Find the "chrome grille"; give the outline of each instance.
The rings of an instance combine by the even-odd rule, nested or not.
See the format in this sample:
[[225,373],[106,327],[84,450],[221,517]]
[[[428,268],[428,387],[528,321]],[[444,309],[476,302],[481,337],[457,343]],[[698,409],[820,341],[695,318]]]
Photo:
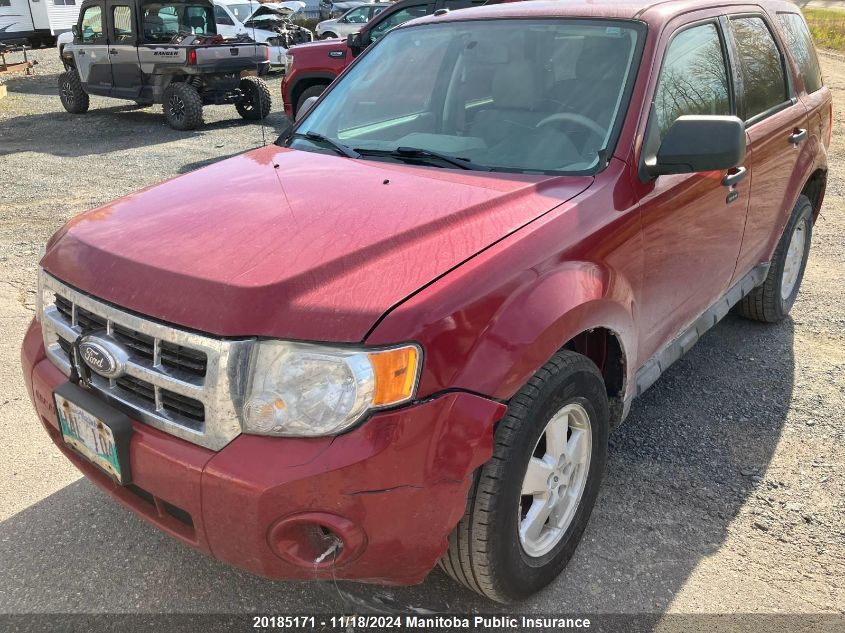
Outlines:
[[40,270],[41,322],[47,356],[65,375],[70,375],[73,342],[85,332],[101,331],[119,343],[130,354],[124,373],[110,380],[91,371],[91,385],[113,404],[140,421],[197,444],[219,450],[240,433],[240,412],[253,340],[223,340],[177,328],[130,313],[71,288],[45,272]]

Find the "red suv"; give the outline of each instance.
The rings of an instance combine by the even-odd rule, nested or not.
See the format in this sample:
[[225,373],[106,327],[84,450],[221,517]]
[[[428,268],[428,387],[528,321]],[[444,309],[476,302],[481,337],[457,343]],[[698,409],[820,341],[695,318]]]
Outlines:
[[124,198],[73,219],[49,241],[39,274],[38,315],[23,343],[23,368],[41,423],[67,458],[117,500],[182,541],[230,563],[270,578],[349,579],[400,585],[421,582],[437,562],[459,582],[497,601],[524,598],[547,584],[566,566],[587,524],[606,467],[608,434],[624,420],[633,400],[732,308],[754,321],[775,322],[785,318],[798,293],[826,183],[832,108],[807,28],[795,5],[775,0],[743,5],[712,2],[527,2],[488,6],[415,20],[389,32],[328,89],[285,139]]

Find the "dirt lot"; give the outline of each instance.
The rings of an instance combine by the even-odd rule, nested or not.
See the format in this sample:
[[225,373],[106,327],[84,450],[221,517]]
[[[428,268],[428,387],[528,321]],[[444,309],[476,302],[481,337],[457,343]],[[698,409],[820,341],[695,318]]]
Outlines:
[[[829,185],[804,284],[791,319],[770,328],[731,316],[710,333],[636,404],[628,421],[612,438],[608,475],[586,536],[567,571],[546,591],[517,609],[530,612],[845,612],[845,190],[845,58],[824,55],[826,75],[838,103]],[[57,60],[54,50],[37,51],[37,77],[8,80],[9,97],[0,101],[0,262],[0,326],[3,330],[0,354],[0,559],[0,612],[330,611],[352,606],[332,585],[269,582],[225,566],[181,546],[110,501],[61,457],[37,424],[19,372],[19,345],[33,310],[35,267],[40,245],[72,215],[126,193],[258,145],[262,138],[260,126],[242,123],[232,107],[208,107],[206,128],[193,133],[174,132],[164,124],[158,107],[141,109],[108,99],[92,98],[92,112],[82,117],[65,114],[56,95]],[[356,597],[447,611],[489,611],[495,608],[435,571],[423,585],[402,590],[343,586]],[[279,111],[277,79],[271,85],[276,104],[265,135],[272,140],[288,123]]]

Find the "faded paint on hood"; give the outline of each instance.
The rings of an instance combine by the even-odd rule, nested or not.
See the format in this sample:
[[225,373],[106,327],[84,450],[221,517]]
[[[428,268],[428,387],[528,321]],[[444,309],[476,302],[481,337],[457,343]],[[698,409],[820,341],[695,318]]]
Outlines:
[[42,263],[48,272],[85,292],[144,315],[221,336],[256,335],[305,340],[360,342],[381,315],[417,290],[501,238],[588,188],[592,177],[555,177],[483,173],[360,160],[271,146],[237,156],[130,195],[74,218],[55,236]]

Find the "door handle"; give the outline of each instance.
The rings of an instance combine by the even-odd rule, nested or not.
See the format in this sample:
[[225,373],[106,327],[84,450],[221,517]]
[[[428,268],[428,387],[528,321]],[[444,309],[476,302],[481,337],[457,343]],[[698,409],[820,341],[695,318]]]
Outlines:
[[79,50],[78,53],[80,56],[84,56],[86,54],[84,50]]
[[724,176],[721,182],[722,186],[730,187],[737,184],[745,178],[747,174],[747,169],[740,165],[739,167],[733,168]]
[[110,55],[116,55],[118,54],[118,50],[116,49],[110,49],[109,52]]
[[808,134],[807,130],[803,129],[795,128],[793,132],[788,139],[791,144],[798,145],[807,138]]

